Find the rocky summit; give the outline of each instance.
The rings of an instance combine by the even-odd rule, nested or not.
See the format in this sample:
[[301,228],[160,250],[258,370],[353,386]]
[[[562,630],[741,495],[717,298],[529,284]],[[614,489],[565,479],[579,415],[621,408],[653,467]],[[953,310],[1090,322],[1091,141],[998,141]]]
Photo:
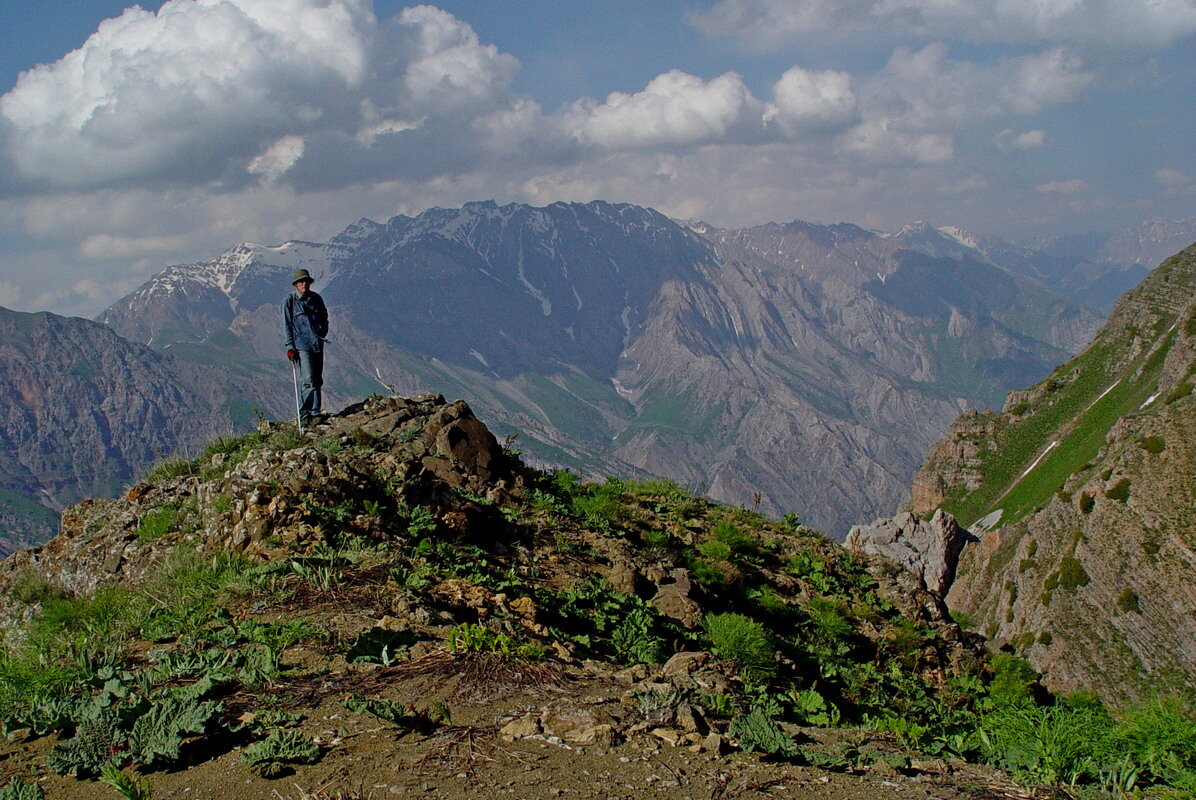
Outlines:
[[[466,404],[426,395],[410,399],[373,397],[301,433],[292,424],[266,423],[244,438],[215,440],[198,459],[166,461],[115,499],[86,501],[65,510],[61,535],[0,563],[7,657],[0,665],[0,701],[10,742],[0,747],[3,776],[52,798],[77,798],[97,775],[151,781],[159,797],[186,789],[206,798],[278,798],[282,786],[322,788],[362,786],[463,797],[485,785],[539,798],[551,787],[589,797],[635,796],[650,789],[713,793],[730,784],[814,783],[840,796],[889,797],[881,781],[902,781],[904,797],[964,797],[968,781],[999,779],[990,770],[911,752],[891,738],[844,734],[837,726],[866,715],[932,719],[940,705],[972,703],[955,682],[982,679],[989,667],[935,597],[881,563],[869,565],[813,531],[700,499],[667,482],[579,484],[571,473],[546,474],[527,468],[476,419]],[[741,750],[781,760],[771,766]]]
[[1124,295],[1091,347],[1031,388],[1010,393],[1001,413],[967,413],[933,449],[914,483],[912,511],[923,516],[938,508],[954,513],[978,537],[961,554],[956,579],[947,596],[950,607],[996,644],[1023,654],[1057,690],[1091,689],[1114,703],[1126,704],[1141,696],[1196,689],[1196,580],[1196,320],[1196,247],[1190,247],[1159,266],[1139,287]]

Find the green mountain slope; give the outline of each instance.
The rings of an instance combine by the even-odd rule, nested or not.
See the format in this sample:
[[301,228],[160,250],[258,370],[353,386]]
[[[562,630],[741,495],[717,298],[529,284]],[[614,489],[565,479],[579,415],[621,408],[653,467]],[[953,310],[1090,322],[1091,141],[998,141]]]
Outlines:
[[1196,250],[1194,246],[1163,263],[1137,288],[1124,296],[1090,348],[1032,388],[1009,394],[1003,413],[965,415],[933,450],[915,482],[914,505],[918,514],[942,506],[982,536],[963,552],[957,580],[948,598],[953,609],[970,614],[990,638],[1015,645],[1059,688],[1090,688],[1121,702],[1152,689],[1196,688],[1196,597],[1191,590],[1196,573],[1196,449]]

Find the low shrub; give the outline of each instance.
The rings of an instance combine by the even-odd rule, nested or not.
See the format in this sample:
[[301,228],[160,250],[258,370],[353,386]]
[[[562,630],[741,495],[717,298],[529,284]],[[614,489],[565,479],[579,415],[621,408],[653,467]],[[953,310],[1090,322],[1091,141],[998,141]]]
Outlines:
[[748,682],[758,684],[766,683],[777,674],[775,638],[762,624],[744,615],[733,613],[708,615],[703,622],[704,632],[709,639],[716,654],[735,665],[741,677]]
[[1149,453],[1154,454],[1158,454],[1162,452],[1166,449],[1166,444],[1164,439],[1159,436],[1146,436],[1139,441],[1140,446]]

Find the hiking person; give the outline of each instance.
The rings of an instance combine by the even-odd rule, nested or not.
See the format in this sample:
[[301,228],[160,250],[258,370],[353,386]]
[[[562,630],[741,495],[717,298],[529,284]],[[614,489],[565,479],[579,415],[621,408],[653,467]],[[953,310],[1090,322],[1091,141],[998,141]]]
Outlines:
[[296,290],[289,294],[282,307],[283,331],[287,358],[297,366],[302,380],[302,394],[298,412],[300,423],[315,421],[322,417],[322,400],[321,396],[324,342],[328,331],[328,316],[326,307],[319,294],[311,290],[313,279],[307,269],[296,269],[293,274],[292,286]]

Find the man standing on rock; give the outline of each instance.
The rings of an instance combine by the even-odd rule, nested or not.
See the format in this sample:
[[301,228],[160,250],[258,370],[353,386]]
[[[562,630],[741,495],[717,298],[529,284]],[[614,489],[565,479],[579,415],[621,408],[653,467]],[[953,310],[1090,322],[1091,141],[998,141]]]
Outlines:
[[302,382],[302,395],[299,411],[299,419],[305,423],[321,417],[322,403],[321,393],[323,362],[323,347],[328,331],[328,316],[326,307],[320,295],[310,289],[313,280],[307,269],[297,269],[293,274],[292,284],[296,290],[288,296],[283,305],[283,330],[287,357],[298,365]]

